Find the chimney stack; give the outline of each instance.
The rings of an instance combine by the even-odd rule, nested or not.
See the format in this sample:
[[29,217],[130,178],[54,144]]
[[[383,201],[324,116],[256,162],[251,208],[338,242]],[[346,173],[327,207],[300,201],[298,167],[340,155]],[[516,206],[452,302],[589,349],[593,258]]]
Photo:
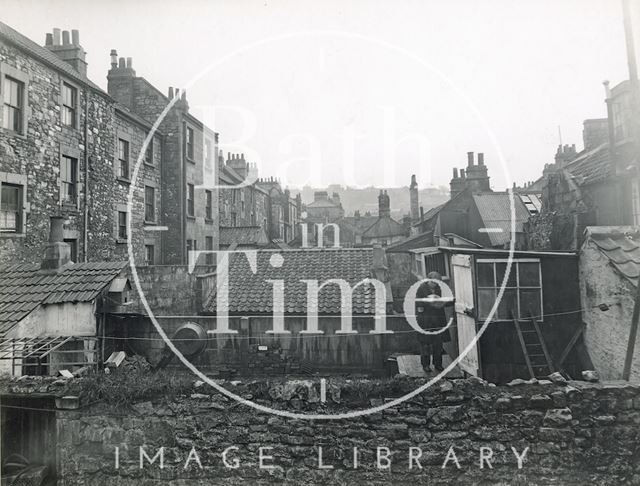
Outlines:
[[469,168],[474,166],[474,152],[467,152],[468,160],[468,166]]
[[64,268],[71,262],[70,257],[70,246],[63,241],[63,229],[64,217],[60,216],[52,216],[50,219],[50,228],[49,241],[46,247],[41,265],[41,270],[48,270],[53,272],[57,272]]
[[478,166],[483,166],[484,164],[484,153],[478,153],[477,156]]
[[[71,32],[67,30],[62,31],[58,28],[54,28],[52,34],[47,34],[45,43],[45,47],[61,59],[71,65],[81,76],[86,77],[87,69],[86,54],[80,45],[79,36],[79,31],[74,29]],[[62,44],[61,42],[62,35]]]

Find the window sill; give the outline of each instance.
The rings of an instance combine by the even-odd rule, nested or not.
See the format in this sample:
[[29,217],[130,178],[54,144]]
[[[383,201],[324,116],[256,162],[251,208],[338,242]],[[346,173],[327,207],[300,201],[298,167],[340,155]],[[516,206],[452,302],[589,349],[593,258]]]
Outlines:
[[195,221],[196,219],[197,218],[193,215],[186,215],[186,219]]
[[153,169],[157,168],[156,167],[156,165],[151,163],[145,162],[143,163],[145,167]]
[[78,207],[77,204],[70,203],[66,202],[63,202],[61,206],[61,211],[68,213],[70,212],[73,213],[78,211]]
[[127,239],[117,238],[116,239],[116,244],[127,244]]
[[21,233],[5,231],[0,231],[0,238],[22,238],[26,237],[26,233]]
[[132,183],[131,182],[130,179],[121,176],[117,176],[116,179],[119,182],[121,182],[128,185]]
[[145,225],[149,225],[153,226],[157,225],[157,221],[153,220],[145,220],[144,223]]
[[187,156],[185,156],[186,161],[190,163],[195,165],[196,163],[195,159],[191,157]]
[[208,224],[213,224],[214,222],[215,221],[211,218],[205,218],[205,223]]
[[6,128],[0,126],[0,131],[6,132],[8,134],[15,137],[23,139],[27,139],[27,135],[10,129]]

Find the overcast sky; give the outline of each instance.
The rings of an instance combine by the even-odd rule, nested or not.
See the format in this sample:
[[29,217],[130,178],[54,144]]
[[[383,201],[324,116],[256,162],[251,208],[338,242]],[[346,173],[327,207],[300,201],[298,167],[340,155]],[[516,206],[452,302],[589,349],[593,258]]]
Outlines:
[[[606,116],[602,81],[609,78],[613,86],[628,76],[620,0],[315,1],[136,1],[2,0],[0,19],[42,45],[52,28],[79,29],[81,44],[87,52],[90,78],[105,89],[110,49],[115,48],[120,56],[133,58],[133,68],[165,93],[168,86],[184,86],[205,69],[209,70],[188,89],[189,104],[203,117],[209,117],[213,106],[222,149],[255,154],[262,174],[283,176],[289,184],[407,185],[411,173],[418,174],[419,186],[448,185],[453,167],[465,167],[467,151],[484,152],[494,189],[503,190],[509,179],[520,183],[540,177],[544,164],[552,162],[561,129],[563,142],[582,147],[582,120]],[[500,151],[506,160],[506,171],[497,159]]]

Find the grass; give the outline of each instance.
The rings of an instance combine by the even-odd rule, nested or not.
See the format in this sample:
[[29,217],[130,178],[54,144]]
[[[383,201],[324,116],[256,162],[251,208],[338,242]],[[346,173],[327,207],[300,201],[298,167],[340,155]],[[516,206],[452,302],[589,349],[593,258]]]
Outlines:
[[153,371],[133,370],[116,370],[109,374],[99,372],[71,381],[64,393],[79,396],[83,404],[98,402],[105,403],[120,408],[137,402],[161,397],[170,399],[176,396],[191,393],[194,381],[193,375],[183,372],[172,370],[162,369]]

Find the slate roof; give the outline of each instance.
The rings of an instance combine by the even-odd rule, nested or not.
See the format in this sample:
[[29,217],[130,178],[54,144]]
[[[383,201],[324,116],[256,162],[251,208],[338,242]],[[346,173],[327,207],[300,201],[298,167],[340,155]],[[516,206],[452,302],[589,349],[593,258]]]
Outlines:
[[237,227],[220,227],[219,242],[220,246],[230,246],[235,243],[239,246],[254,246],[267,245],[269,240],[263,228],[259,226],[241,226]]
[[10,264],[0,266],[0,337],[41,304],[54,304],[68,302],[89,302],[95,299],[98,295],[121,271],[127,263],[123,262],[93,262],[72,264],[59,273],[53,273],[40,270],[40,264]]
[[109,96],[102,89],[77,71],[68,63],[59,58],[57,55],[15,30],[6,24],[0,21],[0,37],[13,44],[35,58],[61,72],[72,79],[80,82],[90,87],[94,90],[106,96]]
[[364,232],[361,236],[368,238],[386,237],[397,236],[402,236],[407,234],[407,230],[405,227],[388,216],[378,217],[376,222],[366,230]]
[[597,182],[604,180],[612,175],[612,166],[610,156],[609,145],[606,143],[589,151],[583,151],[576,156],[570,163],[565,166],[565,170],[573,176],[575,182],[580,186]]
[[[511,237],[511,203],[509,193],[490,192],[484,193],[473,194],[473,199],[478,210],[481,219],[485,228],[498,228],[503,231],[497,232],[487,232],[486,234],[490,241],[492,246],[501,246],[510,241]],[[524,223],[528,221],[530,214],[520,198],[514,195],[515,218],[515,226],[516,232],[522,232]]]
[[411,237],[392,244],[387,247],[387,252],[401,252],[416,249],[434,246],[434,236],[432,231],[428,231]]
[[[252,314],[271,313],[273,309],[272,286],[267,280],[274,279],[284,280],[285,296],[285,313],[302,314],[307,312],[306,284],[300,280],[317,280],[320,285],[328,279],[343,279],[353,286],[362,279],[370,277],[373,263],[373,248],[343,249],[315,249],[263,250],[257,252],[257,272],[252,272],[246,257],[240,254],[230,254],[229,259],[229,313]],[[319,291],[318,306],[319,314],[341,314],[340,290],[337,285],[331,284],[324,287]],[[374,289],[369,285],[362,284],[353,291],[353,314],[375,314]],[[204,310],[216,312],[216,294],[207,299]],[[272,256],[280,254],[283,260],[281,268],[274,268],[270,263]]]
[[629,226],[607,226],[603,227],[587,227],[586,232],[586,238],[595,244],[602,254],[607,257],[614,268],[635,285],[638,286],[638,279],[640,275],[640,228]]

